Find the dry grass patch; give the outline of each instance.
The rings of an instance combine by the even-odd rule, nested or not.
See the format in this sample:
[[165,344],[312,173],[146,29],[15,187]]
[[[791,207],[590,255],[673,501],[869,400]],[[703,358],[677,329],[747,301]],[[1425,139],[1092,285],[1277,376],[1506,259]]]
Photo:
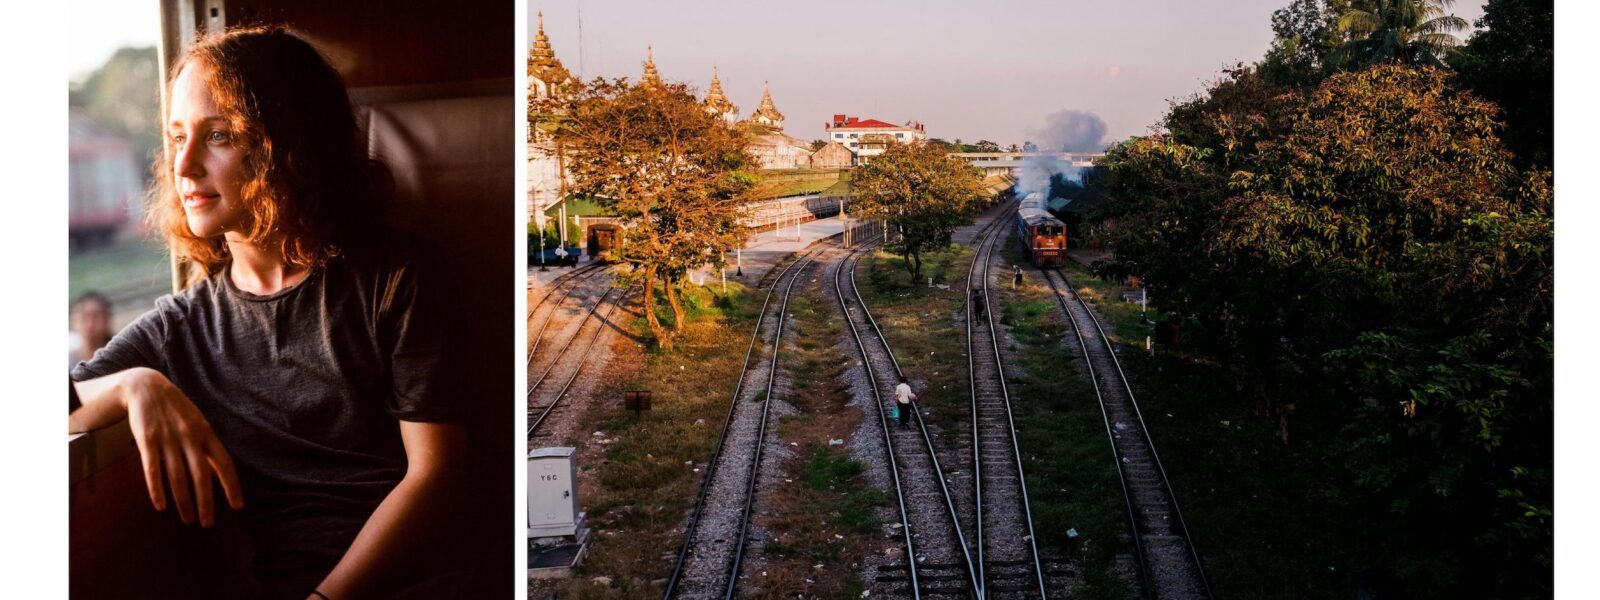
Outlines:
[[[763,555],[766,576],[752,583],[762,590],[755,597],[857,598],[865,586],[855,569],[867,554],[883,551],[875,509],[889,504],[889,495],[867,483],[862,462],[851,459],[848,449],[864,415],[860,408],[850,405],[850,388],[841,377],[851,361],[837,344],[844,325],[814,287],[790,303],[791,322],[781,366],[792,382],[787,400],[798,413],[781,419],[776,430],[777,438],[799,450],[781,464],[783,482],[763,492],[764,513],[755,522],[769,533]],[[843,445],[830,445],[830,440],[843,440]]]
[[[888,341],[903,371],[917,391],[923,411],[933,410],[929,420],[950,426],[964,423],[969,407],[964,331],[961,327],[966,273],[972,257],[971,249],[956,244],[944,250],[924,256],[924,279],[914,282],[904,268],[902,257],[879,251],[867,256],[857,273],[858,289]],[[928,287],[927,277],[932,277],[935,285],[944,287]],[[956,437],[946,435],[941,439],[952,440]]]
[[[689,323],[672,352],[653,349],[637,353],[643,362],[607,403],[606,407],[591,411],[582,431],[591,438],[580,469],[581,500],[594,533],[587,559],[570,580],[557,584],[554,593],[563,598],[657,598],[683,540],[679,527],[692,506],[705,465],[720,432],[765,290],[751,290],[729,283],[727,295],[721,295],[719,284],[696,288],[684,295],[689,308]],[[654,410],[637,417],[621,408],[620,392],[624,389],[642,389],[654,392]],[[629,333],[639,337],[647,331],[641,315],[629,322]]]

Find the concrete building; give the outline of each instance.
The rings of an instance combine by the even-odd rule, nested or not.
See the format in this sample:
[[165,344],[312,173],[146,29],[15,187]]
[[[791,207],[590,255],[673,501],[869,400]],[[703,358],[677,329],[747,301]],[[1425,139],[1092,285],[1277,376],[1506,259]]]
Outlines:
[[811,166],[811,153],[808,142],[792,137],[780,131],[769,133],[759,133],[752,135],[751,141],[746,147],[759,161],[762,169],[783,169],[806,168]]
[[908,143],[927,139],[924,127],[920,122],[911,121],[899,126],[875,119],[862,119],[844,114],[835,114],[831,123],[825,126],[825,140],[845,145],[855,155],[857,164],[886,151],[889,143]]
[[810,162],[811,167],[820,169],[847,168],[855,165],[855,154],[843,144],[835,141],[831,141],[811,155]]

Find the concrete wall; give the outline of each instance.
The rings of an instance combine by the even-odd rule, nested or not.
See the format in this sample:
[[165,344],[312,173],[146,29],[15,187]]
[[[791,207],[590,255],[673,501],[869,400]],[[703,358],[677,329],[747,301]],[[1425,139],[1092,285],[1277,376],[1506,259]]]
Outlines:
[[835,142],[831,142],[811,155],[811,168],[846,168],[854,165],[854,154],[842,144]]

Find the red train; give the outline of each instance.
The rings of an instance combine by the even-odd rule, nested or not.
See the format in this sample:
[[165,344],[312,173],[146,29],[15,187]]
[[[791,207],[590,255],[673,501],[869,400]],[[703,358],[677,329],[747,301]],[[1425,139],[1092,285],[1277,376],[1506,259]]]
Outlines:
[[1066,256],[1066,228],[1064,223],[1049,213],[1045,206],[1043,195],[1035,192],[1029,194],[1020,202],[1015,221],[1017,232],[1017,238],[1025,254],[1031,263],[1040,268],[1058,268],[1063,266]]

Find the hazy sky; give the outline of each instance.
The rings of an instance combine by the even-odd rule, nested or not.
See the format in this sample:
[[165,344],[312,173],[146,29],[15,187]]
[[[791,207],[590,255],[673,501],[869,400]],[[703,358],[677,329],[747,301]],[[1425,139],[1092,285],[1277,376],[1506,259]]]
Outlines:
[[[778,2],[768,0],[620,1],[545,0],[529,3],[530,36],[538,10],[546,13],[546,29],[558,55],[569,68],[586,76],[638,77],[647,45],[653,45],[662,76],[703,89],[709,82],[713,63],[720,66],[724,87],[744,116],[754,111],[767,79],[790,134],[807,140],[823,137],[822,124],[835,112],[899,123],[916,118],[926,124],[930,136],[968,141],[989,139],[1005,145],[1036,138],[1048,115],[1065,110],[1091,111],[1106,122],[1108,140],[1142,133],[1164,113],[1168,100],[1196,93],[1226,65],[1258,60],[1271,41],[1269,14],[1290,0],[1133,0],[1086,2],[1079,0],[993,0],[983,3],[948,0],[881,0]],[[159,34],[157,1],[98,0],[72,4],[69,78],[88,73],[123,45],[154,45]],[[1482,15],[1480,1],[1462,0],[1454,8],[1455,14],[1471,21]],[[578,16],[581,8],[583,32],[580,54]]]
[[[557,56],[572,71],[587,77],[639,77],[648,44],[663,78],[688,83],[703,91],[718,64],[724,89],[746,117],[758,106],[764,80],[770,81],[775,106],[786,115],[785,131],[804,140],[823,138],[823,124],[836,112],[900,123],[914,119],[924,122],[929,136],[969,142],[986,139],[1006,145],[1036,138],[1048,115],[1065,109],[1092,112],[1106,121],[1108,141],[1143,133],[1164,113],[1170,99],[1197,93],[1227,65],[1259,60],[1271,42],[1270,13],[1290,0],[1119,0],[1092,2],[1077,0],[993,0],[982,2],[944,0],[680,1],[535,0],[528,5],[530,41],[540,9]],[[1472,22],[1482,14],[1478,0],[1462,0],[1452,12]]]
[[68,45],[68,79],[78,79],[102,65],[119,48],[126,46],[153,46],[157,44],[160,30],[159,3],[153,0],[93,0],[72,3],[68,12],[72,40]]

